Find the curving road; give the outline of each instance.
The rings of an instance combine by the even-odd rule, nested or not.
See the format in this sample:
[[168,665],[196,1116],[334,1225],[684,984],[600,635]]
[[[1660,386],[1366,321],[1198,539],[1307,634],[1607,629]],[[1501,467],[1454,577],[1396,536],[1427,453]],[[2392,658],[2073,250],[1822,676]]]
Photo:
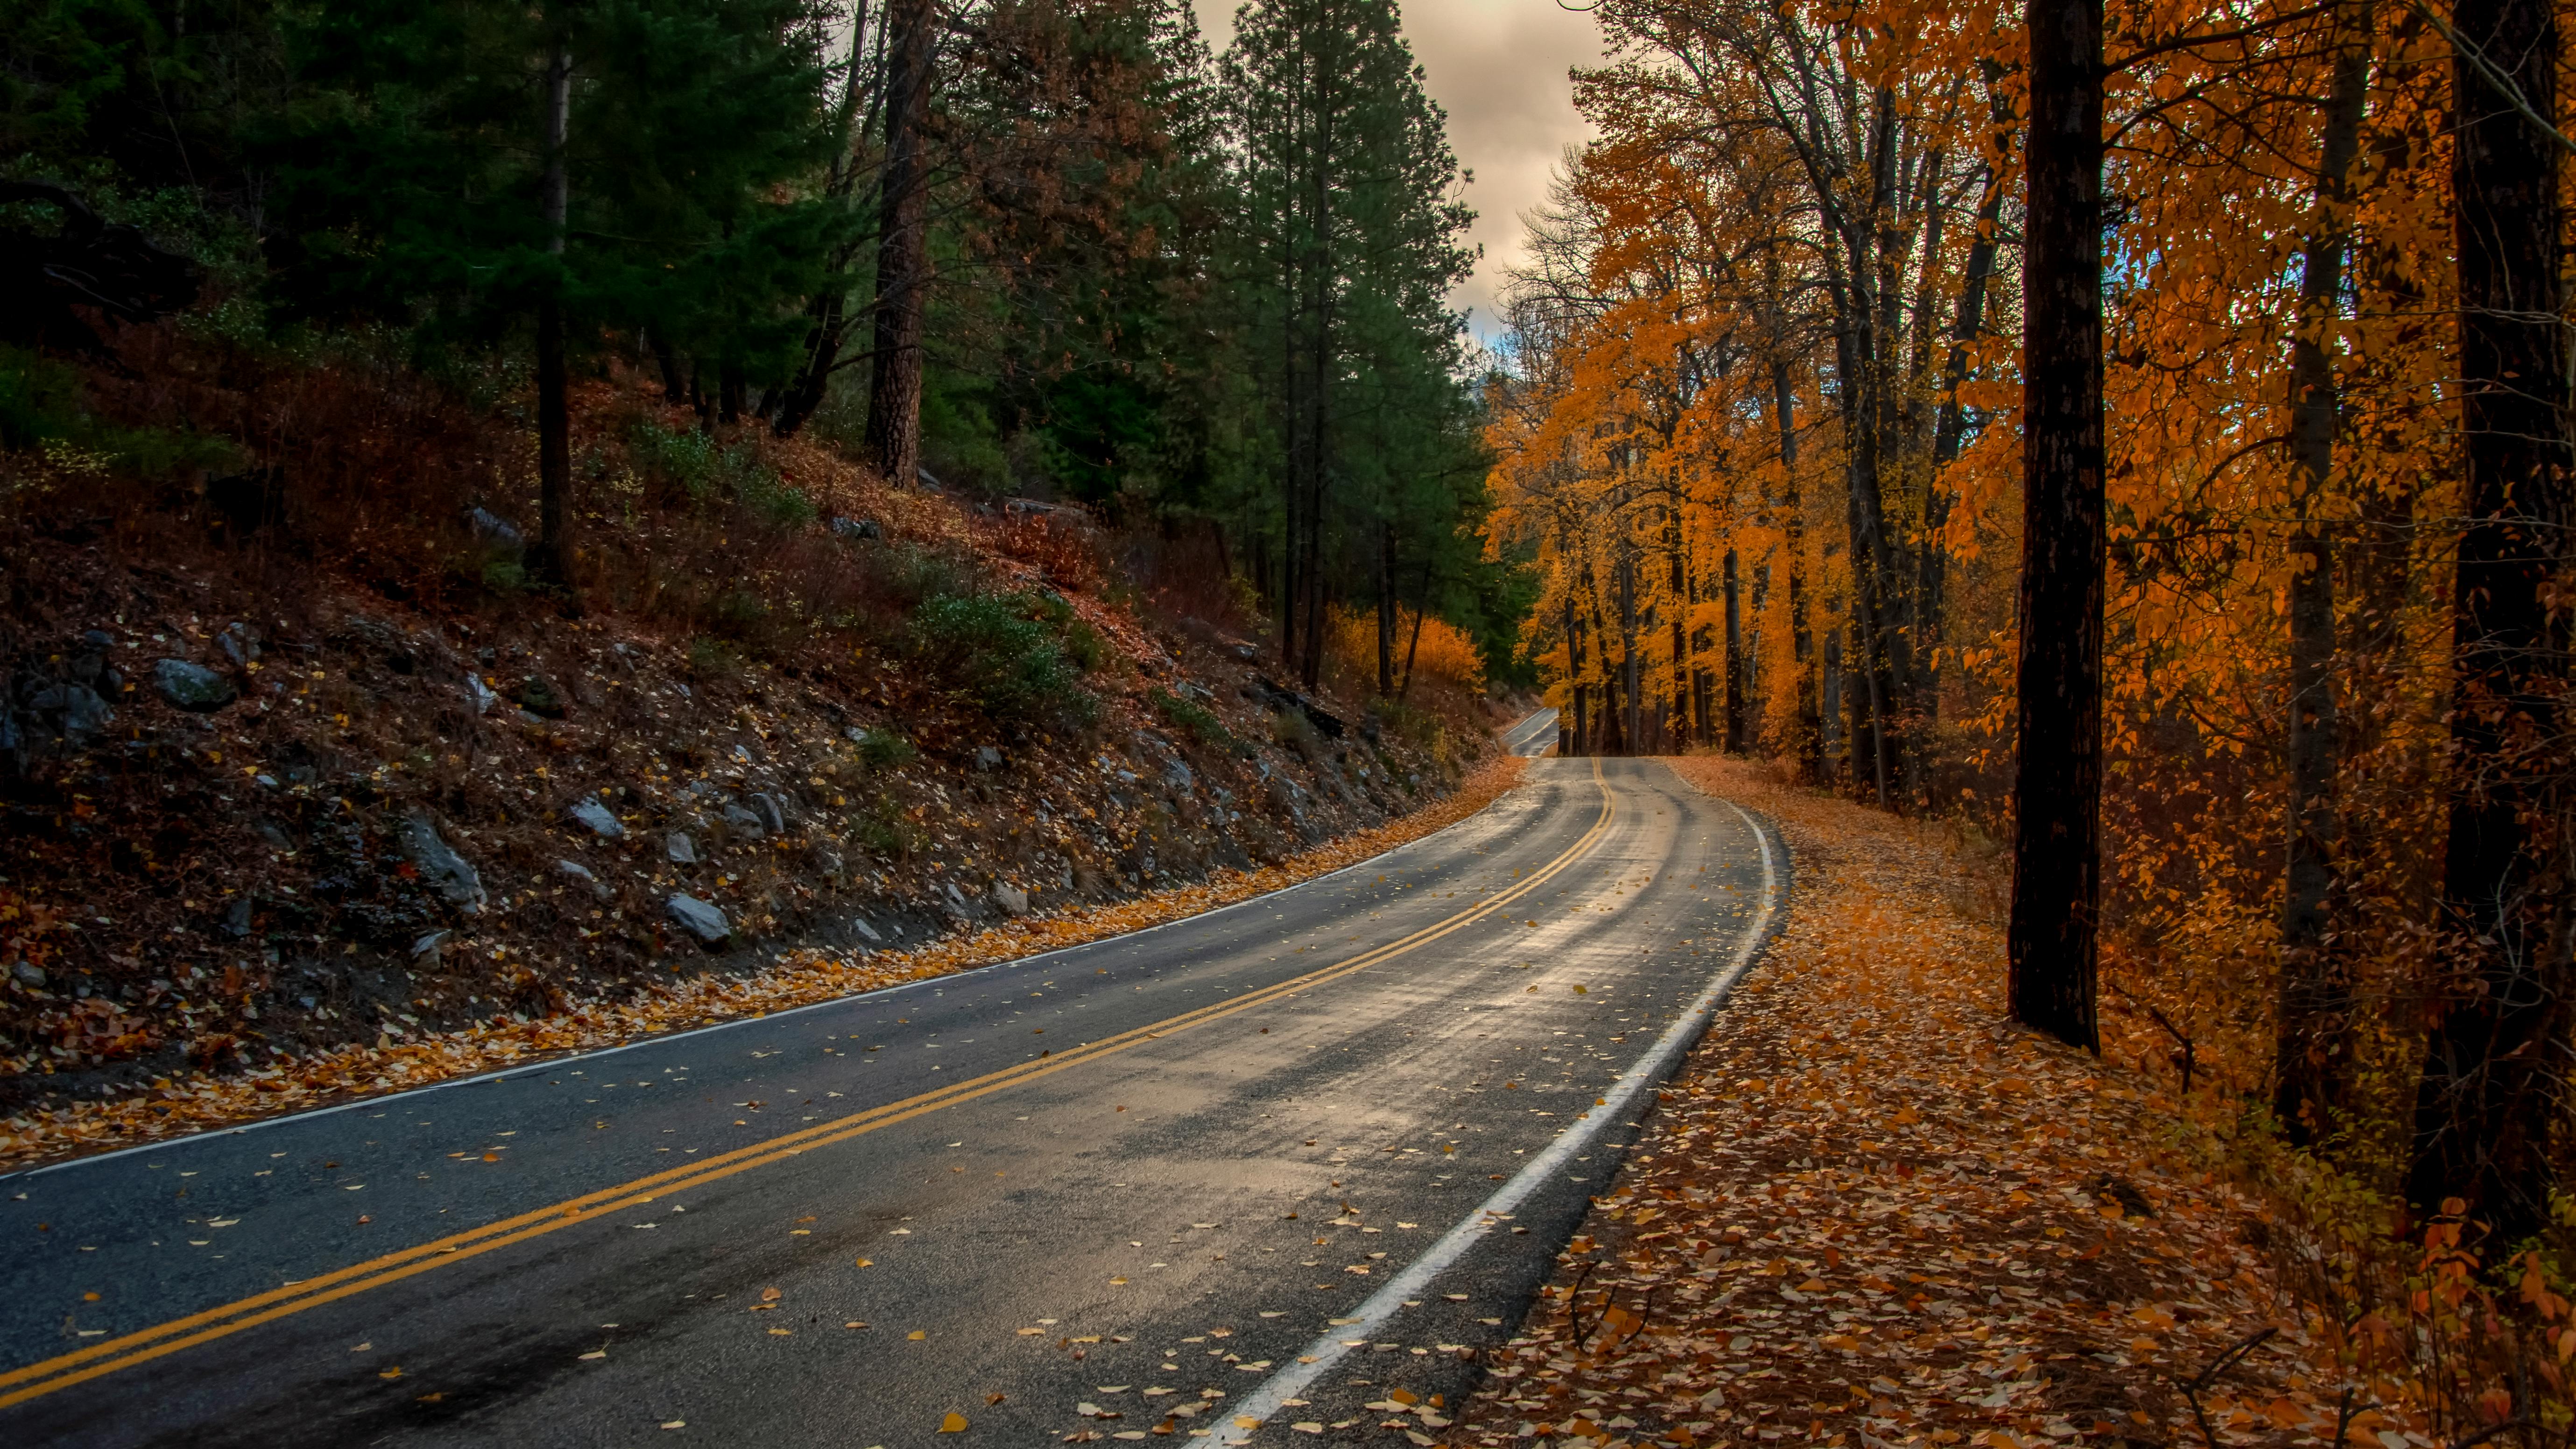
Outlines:
[[1472,1379],[1471,1352],[1502,1339],[1626,1141],[1645,1099],[1752,957],[1787,885],[1787,861],[1751,818],[1645,761],[1546,760],[1488,811],[1381,858],[1294,889],[1144,933],[984,970],[481,1079],[0,1178],[0,1442],[34,1445],[1038,1445],[1085,1433],[1224,1443],[1384,1437],[1371,1401],[1455,1394]]
[[1516,755],[1531,757],[1544,756],[1556,743],[1558,712],[1554,707],[1539,709],[1520,720],[1503,733],[1503,743],[1507,751]]

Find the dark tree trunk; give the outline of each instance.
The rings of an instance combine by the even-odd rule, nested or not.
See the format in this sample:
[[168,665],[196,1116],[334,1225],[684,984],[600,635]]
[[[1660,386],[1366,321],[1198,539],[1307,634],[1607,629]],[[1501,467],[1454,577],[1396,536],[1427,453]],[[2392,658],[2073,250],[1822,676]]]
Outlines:
[[[540,541],[535,557],[538,575],[561,586],[571,583],[573,555],[566,332],[558,277],[551,279],[537,311],[535,352],[539,433]],[[548,253],[559,260],[564,255],[568,209],[567,139],[569,118],[571,57],[558,45],[546,70],[543,203]]]
[[657,332],[648,333],[648,340],[663,382],[665,402],[677,404],[686,400],[686,386],[676,352],[668,341]]
[[1560,756],[1588,753],[1586,691],[1582,676],[1584,664],[1582,643],[1570,580],[1563,603],[1563,626],[1566,640],[1571,728],[1569,732],[1560,718]]
[[2013,894],[2008,928],[2009,998],[2014,1019],[2088,1050],[2098,1050],[2097,991],[2105,530],[2101,288],[2102,0],[2028,0],[2031,126],[2026,172],[2024,486],[2024,540],[2017,615],[2019,631]]
[[2369,77],[2369,6],[2349,6],[2328,105],[2315,190],[2314,220],[2303,258],[2300,323],[2291,348],[2291,450],[2301,524],[2290,545],[2297,570],[2289,585],[2289,709],[2287,750],[2291,793],[2282,934],[2282,979],[2276,1026],[2275,1113],[2294,1144],[2309,1145],[2329,1127],[2337,1109],[2349,1045],[2350,980],[2340,961],[2325,948],[2337,817],[2335,783],[2339,729],[2333,677],[2336,637],[2333,554],[2322,526],[2313,521],[2330,481],[2339,414],[2330,337],[2346,259],[2346,177],[2357,152]]
[[1802,774],[1808,778],[1821,777],[1823,732],[1812,665],[1814,653],[1806,585],[1805,509],[1796,474],[1795,394],[1786,363],[1775,361],[1771,369],[1779,454],[1785,481],[1783,508],[1785,545],[1789,558],[1789,605],[1793,660],[1796,666],[1797,750]]
[[[776,437],[793,437],[825,401],[833,374],[845,364],[841,349],[852,320],[848,313],[849,271],[861,254],[864,237],[854,237],[834,247],[823,291],[809,302],[806,314],[813,320],[805,341],[805,361],[794,379],[777,397],[772,427]],[[827,197],[846,200],[862,174],[860,143],[873,125],[875,104],[882,93],[883,25],[876,30],[877,54],[871,62],[862,54],[870,34],[868,0],[860,0],[852,9],[848,73],[838,119],[841,145],[825,187]]]
[[889,40],[884,162],[880,180],[880,223],[870,401],[861,458],[897,487],[912,487],[920,467],[919,415],[923,380],[923,320],[930,266],[927,243],[927,180],[923,128],[929,101],[935,37],[934,9],[928,0],[901,0],[888,11]]
[[1738,553],[1730,548],[1723,557],[1722,576],[1725,639],[1724,677],[1725,681],[1724,716],[1722,747],[1729,754],[1742,754],[1744,749],[1744,666],[1740,614],[1740,589]]
[[1376,638],[1378,693],[1381,698],[1394,699],[1396,688],[1394,670],[1394,641],[1398,622],[1393,559],[1394,540],[1391,523],[1381,521],[1378,555],[1377,621]]
[[2424,1210],[2456,1196],[2506,1244],[2548,1223],[2570,942],[2564,871],[2565,623],[2550,607],[2571,521],[2560,259],[2559,149],[2545,130],[2520,116],[2471,57],[2507,75],[2536,114],[2554,124],[2559,41],[2555,8],[2545,0],[2462,0],[2454,12],[2455,178],[2463,451],[2467,521],[2458,552],[2453,610],[2452,768],[2442,904],[2456,973],[2443,986],[2419,1085],[2408,1198]]

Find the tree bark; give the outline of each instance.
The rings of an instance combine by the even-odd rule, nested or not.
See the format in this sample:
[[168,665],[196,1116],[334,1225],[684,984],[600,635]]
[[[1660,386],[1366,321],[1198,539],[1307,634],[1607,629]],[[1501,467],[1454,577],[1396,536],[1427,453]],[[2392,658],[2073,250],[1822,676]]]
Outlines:
[[919,416],[923,382],[923,322],[930,266],[927,242],[927,170],[923,132],[930,92],[935,36],[934,12],[929,0],[900,0],[888,10],[889,42],[884,162],[880,178],[880,221],[870,401],[861,457],[895,487],[912,487],[920,468]]
[[[805,361],[779,400],[771,429],[777,437],[790,437],[800,430],[825,400],[833,374],[843,365],[842,346],[849,324],[845,270],[856,261],[863,239],[855,237],[834,247],[824,290],[809,302],[806,312],[812,320],[805,343]],[[837,121],[841,140],[824,191],[834,199],[847,198],[862,172],[859,153],[883,78],[869,75],[863,56],[869,33],[869,0],[858,0],[852,11],[848,71]],[[884,29],[876,30],[881,61]]]
[[1723,748],[1729,754],[1742,754],[1744,749],[1743,664],[1740,607],[1739,561],[1737,551],[1729,549],[1723,557],[1722,576],[1725,640],[1724,678],[1725,682]]
[[2291,345],[2291,449],[2299,525],[2290,543],[2288,757],[2290,788],[2280,998],[2276,1015],[2275,1114],[2292,1142],[2308,1146],[2327,1130],[2337,1109],[2349,1043],[2350,980],[2340,961],[2325,948],[2335,834],[2339,728],[2333,674],[2337,635],[2333,553],[2317,514],[2331,479],[2339,413],[2331,335],[2346,259],[2349,195],[2347,177],[2358,150],[2369,79],[2370,6],[2347,4],[2323,133],[2310,233],[2304,250],[2299,323]]
[[2464,0],[2454,9],[2455,207],[2466,526],[2459,545],[2453,604],[2452,760],[2442,905],[2457,973],[2441,985],[2418,1092],[2408,1199],[2427,1211],[2455,1196],[2505,1244],[2548,1223],[2570,945],[2564,855],[2566,624],[2551,606],[2563,572],[2568,509],[2567,364],[2560,271],[2559,150],[2553,137],[2521,116],[2487,73],[2501,72],[2537,116],[2556,124],[2557,13],[2548,0]]
[[568,209],[568,135],[571,59],[568,49],[559,43],[550,56],[545,74],[543,203],[547,253],[559,263],[539,303],[535,337],[540,485],[540,542],[535,559],[540,577],[566,587],[572,580],[572,481],[569,454],[568,388],[561,260],[565,252]]
[[2105,530],[2101,288],[2102,0],[2027,0],[2031,126],[2026,174],[2024,484],[2024,539],[2019,592],[2013,896],[2008,926],[2009,998],[2014,1019],[2088,1050],[2099,1050],[2095,995],[2098,943]]

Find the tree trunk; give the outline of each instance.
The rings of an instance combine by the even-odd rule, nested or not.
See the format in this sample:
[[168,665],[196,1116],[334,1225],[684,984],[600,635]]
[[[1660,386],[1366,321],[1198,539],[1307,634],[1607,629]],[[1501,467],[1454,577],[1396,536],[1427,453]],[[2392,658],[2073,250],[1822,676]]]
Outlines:
[[1392,556],[1394,545],[1392,524],[1381,520],[1378,554],[1377,651],[1378,691],[1380,698],[1393,700],[1396,688],[1394,673],[1394,640],[1398,621]]
[[2456,1196],[2506,1244],[2547,1225],[2570,941],[2564,860],[2565,618],[2552,609],[2570,520],[2566,365],[2560,277],[2559,151],[2552,136],[2520,115],[2476,62],[2503,73],[2537,115],[2554,126],[2559,41],[2555,8],[2545,0],[2463,0],[2454,11],[2455,193],[2465,514],[2455,577],[2450,789],[2442,908],[2458,973],[2443,983],[2418,1092],[2408,1198],[2428,1211]]
[[1569,709],[1572,726],[1569,734],[1561,719],[1559,755],[1563,756],[1588,754],[1586,689],[1583,679],[1583,651],[1574,601],[1572,581],[1568,580],[1563,606],[1563,625],[1567,648],[1567,677],[1570,682]]
[[2019,591],[2013,896],[2008,927],[2009,998],[2015,1020],[2096,1052],[2105,533],[2101,290],[2102,0],[2027,0],[2031,126],[2026,172],[2024,484],[2023,560]]
[[923,131],[930,91],[935,38],[934,10],[929,0],[900,0],[888,10],[889,42],[884,162],[880,177],[879,236],[870,401],[861,458],[896,487],[912,487],[920,468],[919,414],[923,382],[923,321],[930,265],[927,243],[927,181]]
[[1740,606],[1739,559],[1735,549],[1729,549],[1723,557],[1722,574],[1725,641],[1724,677],[1725,681],[1724,718],[1722,748],[1729,754],[1742,754],[1744,748],[1743,667]]
[[1819,714],[1817,684],[1812,668],[1814,652],[1806,584],[1805,511],[1796,472],[1795,395],[1786,363],[1775,361],[1771,369],[1779,454],[1785,482],[1783,508],[1785,546],[1789,556],[1789,605],[1793,658],[1796,666],[1797,750],[1802,774],[1810,779],[1822,776],[1822,720]]
[[2289,586],[2289,709],[2287,749],[2290,787],[2281,991],[2276,1023],[2275,1113],[2292,1142],[2308,1146],[2327,1130],[2338,1106],[2349,1044],[2350,980],[2339,959],[2326,950],[2327,906],[2337,819],[2335,784],[2339,730],[2332,675],[2336,642],[2333,554],[2322,526],[2314,521],[2330,482],[2339,413],[2330,337],[2345,265],[2349,170],[2357,153],[2369,77],[2370,6],[2348,4],[2324,126],[2312,224],[2303,259],[2299,323],[2291,348],[2291,450],[2300,525],[2289,546],[2295,571]]
[[[845,271],[859,256],[859,242],[855,239],[834,247],[823,291],[809,302],[806,313],[813,319],[806,338],[804,363],[777,403],[772,432],[782,438],[793,436],[825,401],[833,373],[843,365],[841,350],[849,323]],[[852,9],[848,72],[838,117],[839,145],[824,192],[834,199],[847,198],[861,172],[859,146],[873,117],[874,99],[881,91],[881,77],[869,77],[862,56],[869,33],[869,0],[859,0]],[[883,26],[876,31],[882,60]]]
[[[539,303],[535,343],[539,435],[540,541],[535,560],[540,577],[561,586],[571,585],[573,553],[565,320],[561,298],[564,280],[558,267]],[[543,205],[547,252],[559,262],[565,253],[568,210],[567,154],[571,59],[568,50],[559,44],[551,55],[545,74]]]

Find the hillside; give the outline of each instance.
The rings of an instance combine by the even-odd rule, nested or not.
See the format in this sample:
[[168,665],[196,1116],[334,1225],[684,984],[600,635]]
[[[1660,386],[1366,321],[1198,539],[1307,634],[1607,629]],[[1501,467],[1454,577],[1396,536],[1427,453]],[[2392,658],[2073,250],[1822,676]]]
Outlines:
[[[9,836],[0,876],[8,984],[0,1000],[0,1107],[29,1109],[145,1092],[176,1077],[236,1075],[353,1042],[397,1043],[651,994],[706,973],[738,974],[816,947],[841,962],[1032,914],[1125,898],[1267,863],[1419,807],[1450,790],[1486,744],[1472,693],[1426,683],[1448,720],[1420,709],[1366,710],[1341,699],[1299,700],[1269,678],[1274,665],[1238,616],[1188,613],[1185,571],[1078,510],[888,487],[823,446],[756,435],[714,440],[654,387],[622,372],[585,385],[576,416],[600,484],[584,520],[579,588],[531,588],[520,574],[519,519],[531,501],[454,484],[476,449],[504,455],[519,442],[432,389],[343,398],[330,416],[301,415],[309,432],[239,472],[141,478],[72,448],[12,454],[17,507],[0,547],[10,595],[0,641],[11,674],[0,741]],[[262,376],[253,386],[195,389],[200,414],[230,407],[255,436],[314,392],[309,372]],[[173,351],[155,384],[100,373],[79,379],[94,433],[141,392],[208,375],[221,353]]]

